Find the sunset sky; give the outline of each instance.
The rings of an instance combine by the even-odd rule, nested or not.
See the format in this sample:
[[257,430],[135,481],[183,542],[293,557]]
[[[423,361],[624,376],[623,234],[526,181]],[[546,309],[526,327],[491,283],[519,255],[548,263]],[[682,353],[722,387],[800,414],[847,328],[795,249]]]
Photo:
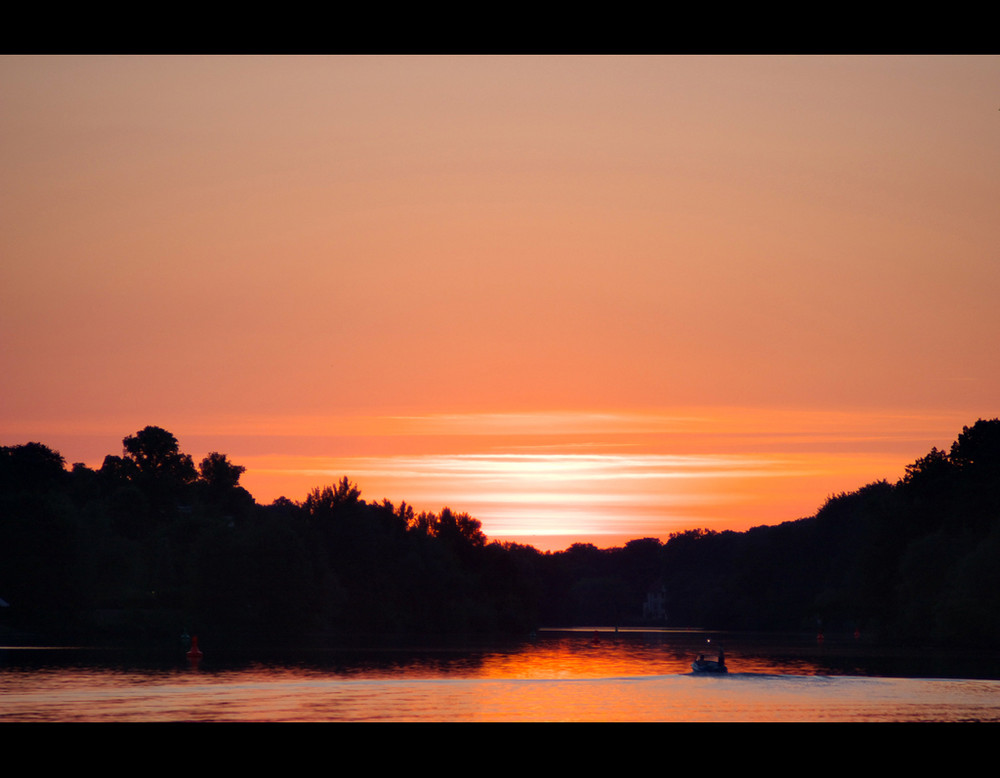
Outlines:
[[241,483],[263,504],[350,477],[366,499],[471,513],[490,537],[557,550],[579,541],[605,547],[698,527],[737,530],[809,516],[831,495],[883,478],[894,481],[933,446],[947,448],[964,426],[1000,413],[1000,56],[373,56],[0,56],[0,446],[40,441],[93,468],[146,424],[165,427],[196,460],[215,450],[248,469]]

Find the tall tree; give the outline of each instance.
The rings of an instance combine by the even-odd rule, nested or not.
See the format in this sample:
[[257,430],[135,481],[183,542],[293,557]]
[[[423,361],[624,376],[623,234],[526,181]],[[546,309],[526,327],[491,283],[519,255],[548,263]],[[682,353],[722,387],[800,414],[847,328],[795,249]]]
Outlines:
[[241,475],[246,471],[245,467],[233,464],[228,459],[226,455],[216,452],[212,452],[201,461],[199,468],[201,478],[214,490],[223,490],[232,489],[238,486]]
[[0,448],[0,486],[6,490],[35,490],[49,487],[65,476],[65,461],[61,454],[40,443],[30,442],[26,444]]
[[189,483],[195,480],[197,473],[190,455],[180,452],[177,439],[166,430],[155,426],[147,426],[142,430],[123,439],[124,456],[136,465],[141,476],[168,477],[183,483]]

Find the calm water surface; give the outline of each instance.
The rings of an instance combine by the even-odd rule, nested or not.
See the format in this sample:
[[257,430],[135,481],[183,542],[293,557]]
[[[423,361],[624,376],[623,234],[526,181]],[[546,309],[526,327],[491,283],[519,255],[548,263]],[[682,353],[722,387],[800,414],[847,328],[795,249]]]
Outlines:
[[[776,639],[686,632],[587,630],[541,632],[531,638],[502,644],[420,645],[341,648],[303,653],[243,656],[213,652],[210,639],[201,639],[205,657],[194,666],[180,656],[152,660],[128,651],[46,647],[0,649],[0,721],[97,722],[217,721],[222,722],[616,722],[1000,722],[1000,658],[992,654],[945,656],[923,652],[877,649],[852,640]],[[730,673],[724,676],[693,675],[690,660],[709,644],[725,646]]]

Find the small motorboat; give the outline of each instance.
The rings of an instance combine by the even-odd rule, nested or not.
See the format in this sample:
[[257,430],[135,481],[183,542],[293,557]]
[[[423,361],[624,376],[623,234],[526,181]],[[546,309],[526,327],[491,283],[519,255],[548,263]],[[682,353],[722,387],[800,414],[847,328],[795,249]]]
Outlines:
[[720,647],[717,652],[717,659],[707,659],[704,654],[699,655],[692,663],[692,670],[696,673],[727,673],[728,669],[725,663],[724,652]]
[[697,673],[727,673],[728,669],[725,664],[717,661],[704,659],[700,657],[692,662],[692,670]]

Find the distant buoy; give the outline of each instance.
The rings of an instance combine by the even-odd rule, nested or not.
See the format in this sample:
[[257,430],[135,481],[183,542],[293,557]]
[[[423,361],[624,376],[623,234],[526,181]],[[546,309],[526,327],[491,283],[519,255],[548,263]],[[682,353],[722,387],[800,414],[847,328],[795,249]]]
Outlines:
[[188,659],[192,659],[194,660],[201,659],[203,655],[202,651],[198,648],[198,637],[193,635],[190,649],[186,655]]
[[821,643],[824,641],[824,635],[821,631],[817,636],[817,641]]

